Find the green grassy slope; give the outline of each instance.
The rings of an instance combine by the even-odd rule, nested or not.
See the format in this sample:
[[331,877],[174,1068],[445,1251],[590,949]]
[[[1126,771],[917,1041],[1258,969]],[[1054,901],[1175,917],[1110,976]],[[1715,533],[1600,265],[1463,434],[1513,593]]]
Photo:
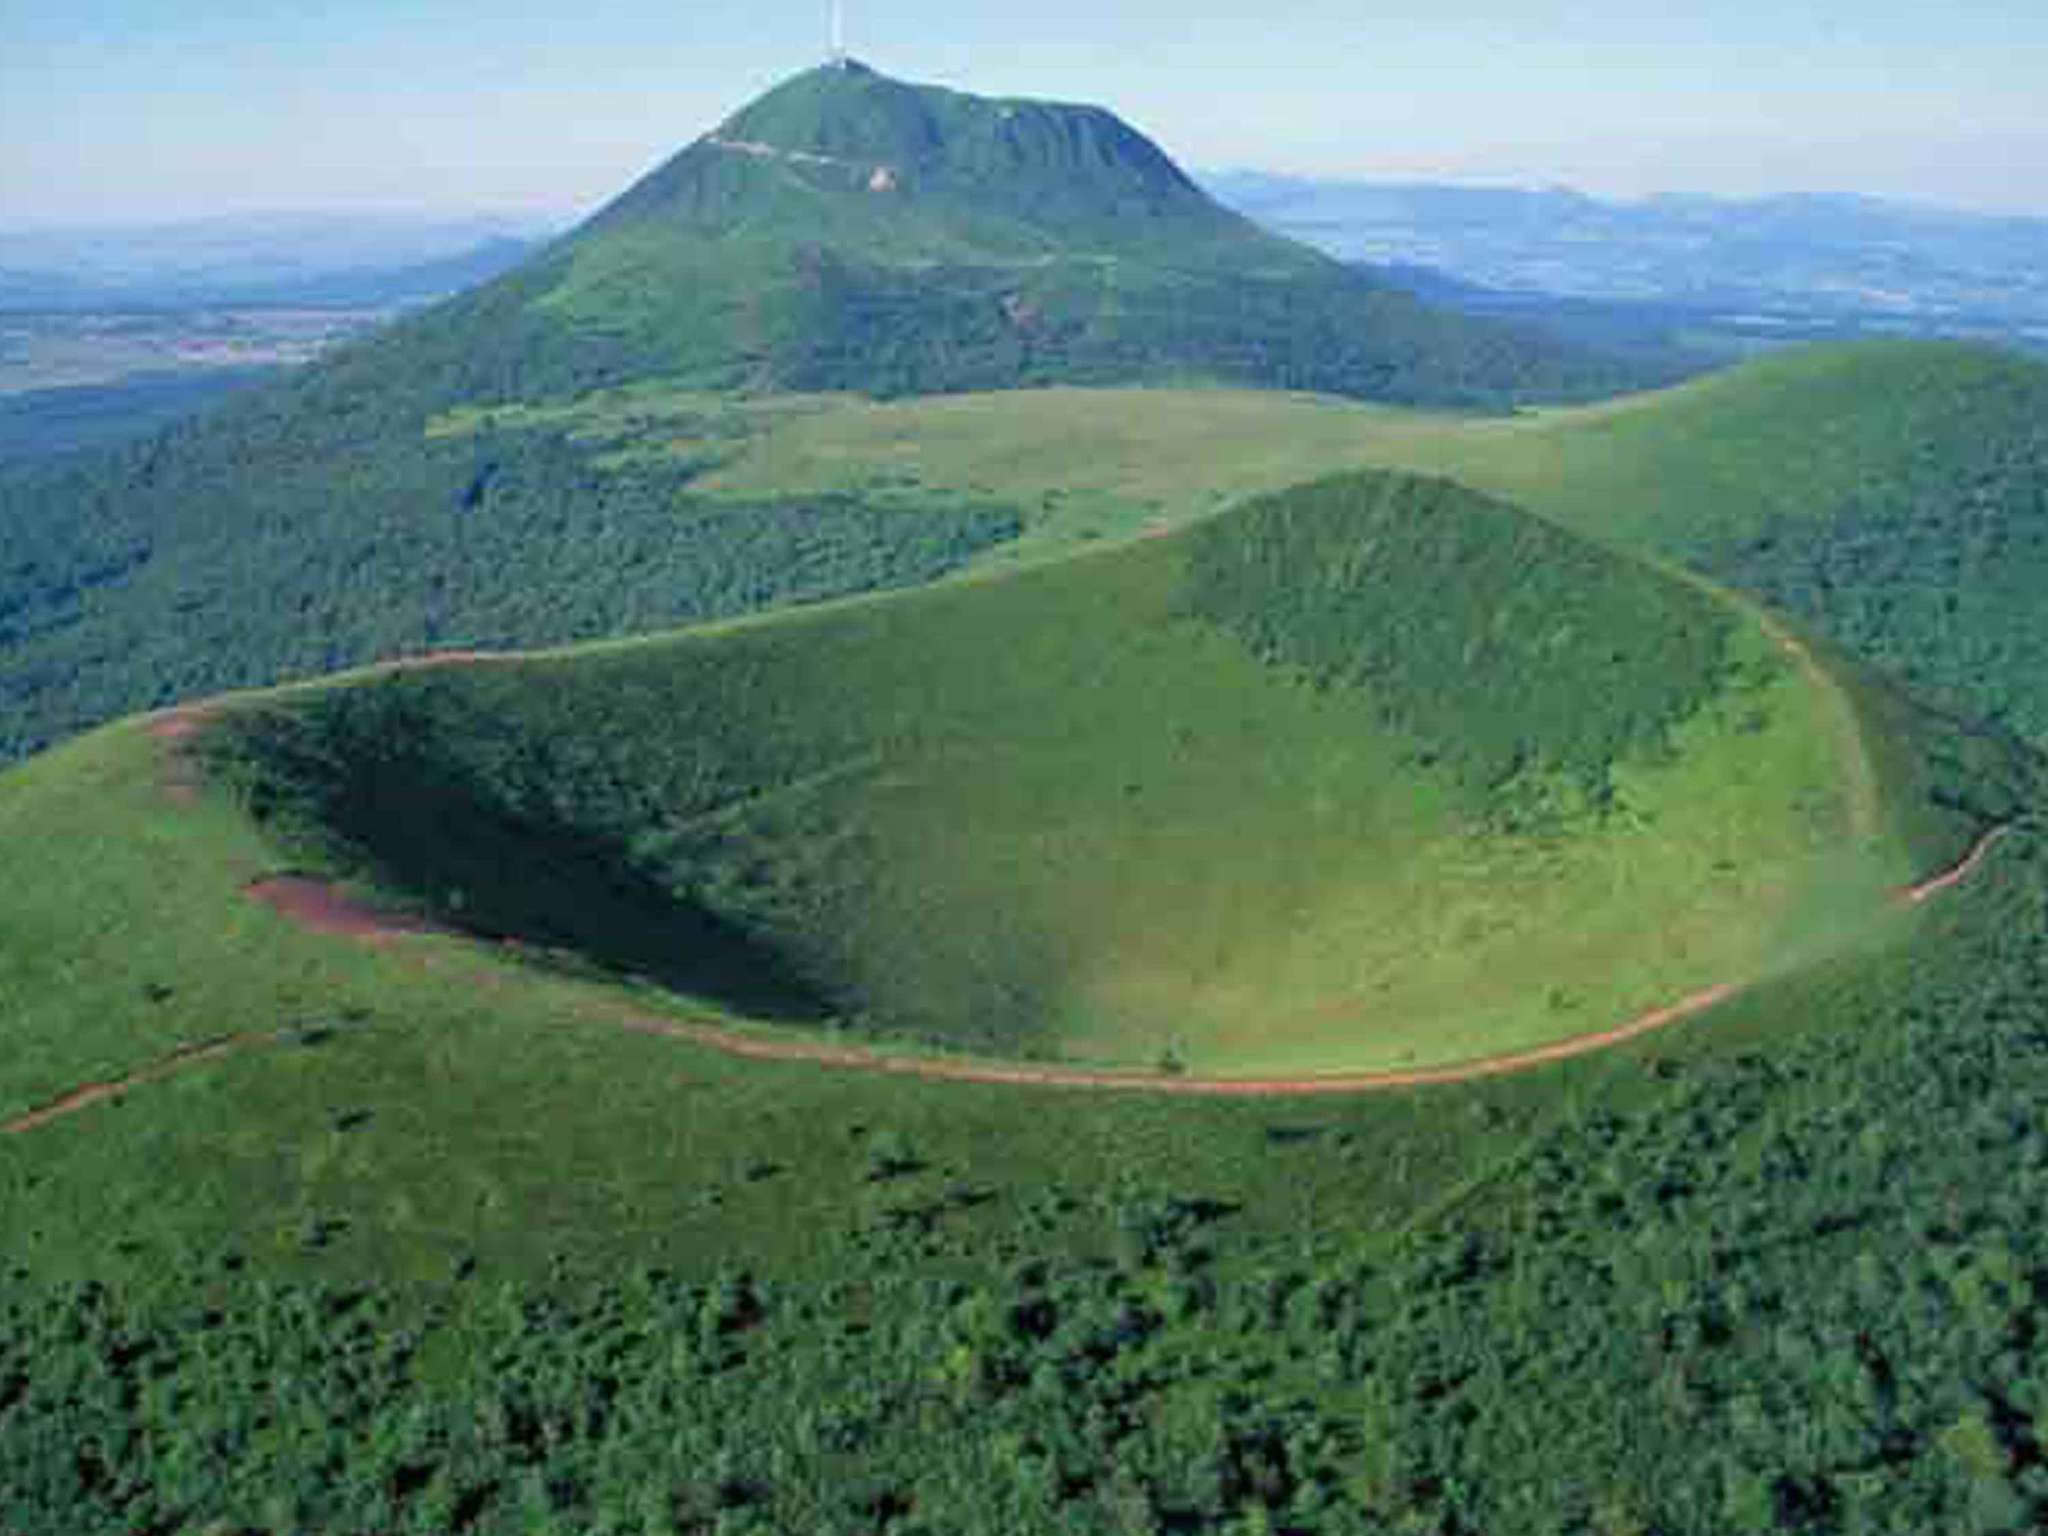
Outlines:
[[[17,860],[0,899],[0,1123],[83,1083],[118,1079],[199,1041],[249,1035],[251,1047],[22,1137],[0,1137],[0,1224],[9,1233],[6,1276],[58,1280],[105,1272],[135,1242],[176,1268],[239,1253],[262,1273],[436,1279],[472,1255],[503,1275],[539,1275],[556,1252],[594,1269],[665,1263],[699,1280],[752,1264],[823,1279],[859,1263],[864,1241],[914,1253],[922,1244],[905,1202],[933,1202],[939,1233],[987,1238],[1034,1219],[1086,1228],[1088,1247],[1113,1239],[1118,1184],[1196,1188],[1250,1206],[1282,1233],[1320,1203],[1368,1215],[1427,1203],[1458,1177],[1455,1150],[1479,1122],[1402,1104],[1377,1116],[1356,1161],[1298,1187],[1285,1169],[1257,1166],[1269,1116],[1254,1106],[971,1089],[745,1060],[619,1028],[620,1005],[657,1009],[657,1000],[528,963],[513,951],[428,935],[377,946],[306,934],[242,894],[245,883],[280,866],[235,799],[215,786],[187,805],[164,793],[165,745],[126,721],[0,777],[0,825]],[[1508,1092],[1496,1121],[1505,1144],[1541,1111]],[[1000,1209],[946,1193],[1002,1188]],[[1073,1174],[1081,1203],[1061,1198]]]
[[1756,976],[1841,919],[1875,913],[1883,891],[1968,836],[1969,813],[1932,811],[1903,830],[1865,805],[1866,748],[1833,686],[1817,686],[1761,627],[1708,595],[1444,483],[1369,475],[1306,486],[1168,537],[1013,577],[553,659],[386,677],[237,713],[227,732],[253,807],[308,864],[331,864],[469,927],[592,952],[615,966],[770,1015],[830,1010],[871,1031],[975,1050],[1232,1072],[1386,1067],[1453,1060],[1613,1025],[1704,986]]

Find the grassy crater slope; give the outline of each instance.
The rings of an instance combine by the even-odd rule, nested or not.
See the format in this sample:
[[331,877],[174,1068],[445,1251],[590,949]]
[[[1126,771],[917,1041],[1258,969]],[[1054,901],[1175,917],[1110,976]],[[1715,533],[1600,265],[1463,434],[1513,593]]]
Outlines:
[[1974,824],[1967,810],[1892,804],[1851,696],[1738,607],[1446,482],[1367,474],[1306,485],[1166,537],[1007,578],[550,658],[392,676],[295,694],[232,714],[222,750],[255,810],[300,862],[352,875],[466,927],[569,948],[753,1014],[847,1017],[871,1032],[980,1051],[1229,1072],[1374,1068],[1451,1061],[1605,1027],[1710,984],[1754,978],[1880,910],[1882,892]]
[[130,721],[0,776],[0,831],[16,861],[0,893],[0,1115],[210,1033],[250,1031],[250,1047],[0,1144],[1,1512],[24,1535],[160,1529],[657,1530],[747,1518],[766,1528],[868,1536],[885,1506],[950,1532],[1374,1530],[1998,1531],[2040,1526],[2040,1290],[2031,1281],[2048,1152],[2036,1109],[2048,1078],[2048,862],[2035,832],[2010,837],[1965,888],[1899,923],[1898,943],[1765,986],[1704,1022],[1552,1069],[1452,1089],[1304,1102],[1206,1102],[943,1084],[734,1058],[618,1029],[598,990],[446,937],[358,946],[296,932],[238,890],[272,858],[228,796],[165,797],[164,746]]

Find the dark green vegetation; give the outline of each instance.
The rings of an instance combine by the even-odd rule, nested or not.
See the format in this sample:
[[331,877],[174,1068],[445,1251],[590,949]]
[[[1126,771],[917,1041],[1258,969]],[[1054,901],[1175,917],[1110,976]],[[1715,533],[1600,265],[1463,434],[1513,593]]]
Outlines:
[[[440,647],[566,640],[931,579],[1018,531],[1016,514],[990,503],[895,509],[829,493],[758,504],[692,497],[689,460],[598,466],[593,451],[561,434],[526,432],[427,440],[402,399],[381,402],[327,397],[324,376],[295,380],[129,450],[105,472],[48,476],[0,489],[0,519],[13,519],[0,573],[0,753],[20,754],[124,708],[213,691],[258,677],[322,672],[368,657]],[[387,435],[411,421],[411,440],[396,450]],[[251,462],[279,465],[276,476],[262,475]]]
[[1506,508],[1490,507],[1448,482],[1360,476],[1265,499],[1240,514],[1203,524],[1194,541],[1189,601],[1194,613],[1227,629],[1270,664],[1296,669],[1320,687],[1362,687],[1375,697],[1388,721],[1475,788],[1494,790],[1526,772],[1559,771],[1601,799],[1612,794],[1611,769],[1618,759],[1664,744],[1669,729],[1701,707],[1723,679],[1734,614],[1712,597]]
[[[585,392],[655,379],[706,390],[825,389],[883,395],[1073,381],[1230,380],[1404,401],[1493,406],[1623,388],[1637,376],[1561,345],[1438,313],[1219,209],[1147,140],[1101,109],[984,100],[848,69],[800,75],[688,148],[580,229],[500,279],[328,355],[300,375],[136,448],[0,494],[0,758],[14,757],[110,716],[169,699],[367,660],[390,649],[626,633],[791,597],[922,579],[986,540],[992,509],[978,504],[925,532],[820,518],[800,578],[786,581],[776,557],[815,509],[769,496],[758,536],[731,510],[707,530],[686,491],[688,461],[625,482],[585,444],[424,440],[430,423],[456,409],[571,402]],[[726,570],[700,580],[694,552],[708,544]]]
[[1431,439],[1412,461],[1444,469],[1576,528],[1677,558],[1809,622],[1862,657],[1935,693],[2036,736],[2048,735],[2048,489],[2048,365],[2010,355],[1956,345],[1896,344],[1819,349],[1780,356],[1662,394],[1583,412],[1546,415],[1506,432]]
[[13,465],[109,447],[146,435],[203,410],[230,395],[274,378],[274,368],[224,369],[131,378],[116,382],[45,389],[0,395],[0,464]]
[[829,1011],[865,1031],[977,1051],[1236,1072],[1437,1064],[1619,1023],[1701,987],[1759,974],[1816,925],[1868,925],[1886,888],[1967,841],[1978,822],[1957,809],[1877,826],[1862,733],[1832,689],[1800,674],[1750,618],[1706,593],[1445,482],[1371,473],[1299,487],[1166,537],[1011,576],[658,641],[478,668],[401,673],[233,712],[223,728],[222,766],[298,865],[351,877],[470,930],[561,948],[754,1013]]

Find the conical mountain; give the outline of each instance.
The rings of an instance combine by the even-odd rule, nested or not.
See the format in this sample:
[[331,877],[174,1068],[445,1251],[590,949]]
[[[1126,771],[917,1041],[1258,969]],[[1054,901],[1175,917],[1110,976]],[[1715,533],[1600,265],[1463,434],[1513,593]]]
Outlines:
[[705,387],[853,390],[885,394],[1196,377],[1424,403],[1497,403],[1526,394],[1588,393],[1625,382],[1610,366],[1542,338],[1441,313],[1309,249],[1263,231],[1209,199],[1153,141],[1101,107],[989,98],[899,81],[853,62],[808,71],[775,88],[675,155],[531,266],[423,323],[413,343],[470,359],[452,383],[468,394],[520,398],[659,374]]

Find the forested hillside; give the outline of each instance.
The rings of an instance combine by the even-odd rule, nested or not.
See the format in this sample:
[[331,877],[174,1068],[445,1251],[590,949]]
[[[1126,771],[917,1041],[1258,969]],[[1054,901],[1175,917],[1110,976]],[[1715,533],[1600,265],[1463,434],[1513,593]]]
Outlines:
[[382,655],[436,648],[546,643],[667,627],[688,620],[934,578],[1019,530],[1017,513],[993,502],[897,509],[831,493],[755,504],[695,497],[689,489],[698,467],[687,459],[616,465],[562,433],[473,434],[459,439],[428,439],[423,396],[364,356],[246,397],[98,464],[0,481],[0,523],[10,535],[0,562],[0,759],[30,751],[113,714],[274,677],[319,673]]
[[786,82],[656,169],[533,268],[445,318],[467,333],[485,313],[499,336],[527,338],[517,354],[485,358],[464,383],[468,394],[532,396],[655,373],[718,388],[852,389],[881,394],[1199,377],[1411,402],[1499,406],[1519,397],[1609,391],[1640,377],[1628,367],[1534,333],[1442,313],[1221,209],[1153,143],[1102,108],[982,97],[901,82],[855,64],[811,71]]
[[227,396],[274,378],[278,370],[270,368],[207,369],[190,373],[134,376],[116,382],[48,388],[0,396],[0,472],[23,464],[107,448],[156,432],[169,424],[200,413]]

